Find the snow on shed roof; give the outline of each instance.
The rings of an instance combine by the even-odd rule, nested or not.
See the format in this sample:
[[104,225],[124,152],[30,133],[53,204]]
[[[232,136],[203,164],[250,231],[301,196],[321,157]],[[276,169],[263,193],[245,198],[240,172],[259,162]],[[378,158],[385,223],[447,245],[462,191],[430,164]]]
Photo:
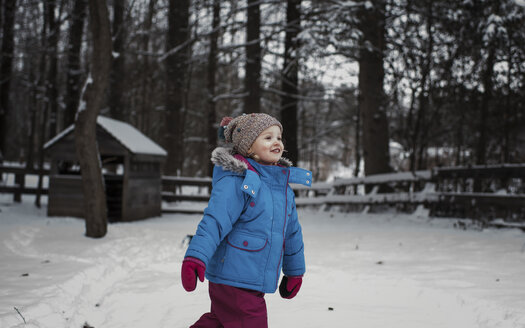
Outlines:
[[[97,116],[97,124],[100,126],[122,144],[126,148],[131,152],[135,154],[155,155],[160,156],[166,156],[167,152],[161,147],[133,126],[127,123],[102,116]],[[74,125],[71,125],[59,134],[46,143],[43,147],[48,148],[64,136],[68,134],[74,129]]]

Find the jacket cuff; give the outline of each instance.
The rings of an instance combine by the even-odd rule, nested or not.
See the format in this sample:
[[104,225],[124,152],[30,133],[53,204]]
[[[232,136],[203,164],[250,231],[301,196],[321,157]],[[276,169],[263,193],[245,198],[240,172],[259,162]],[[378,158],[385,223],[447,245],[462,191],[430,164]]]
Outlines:
[[304,275],[305,271],[304,269],[297,269],[295,270],[283,270],[284,275],[288,276],[289,277],[302,277]]
[[197,259],[201,261],[206,265],[207,265],[208,261],[207,255],[202,252],[194,249],[189,248],[186,252],[184,258],[185,259],[191,257]]
[[206,268],[206,266],[204,262],[197,258],[189,256],[188,256],[184,258],[183,262],[192,262],[197,264],[203,267],[204,268]]

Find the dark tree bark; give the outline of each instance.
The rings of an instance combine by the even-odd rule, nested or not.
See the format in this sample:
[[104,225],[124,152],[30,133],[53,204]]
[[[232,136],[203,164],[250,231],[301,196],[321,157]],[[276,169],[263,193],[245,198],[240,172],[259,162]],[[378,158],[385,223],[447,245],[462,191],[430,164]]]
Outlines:
[[426,29],[428,40],[425,55],[421,69],[422,75],[420,85],[421,90],[418,99],[419,108],[417,114],[415,125],[413,129],[412,142],[413,146],[410,158],[410,170],[414,171],[417,169],[424,169],[423,160],[424,162],[424,155],[426,152],[426,144],[428,141],[426,137],[427,133],[427,113],[429,109],[429,99],[431,96],[431,88],[430,77],[432,62],[432,55],[434,46],[433,39],[433,14],[432,1],[427,1],[427,20]]
[[[58,17],[55,16],[56,9],[57,0],[50,0],[48,1],[44,1],[44,8],[48,18],[49,30],[49,36],[48,49],[44,50],[48,52],[48,62],[49,66],[47,74],[46,89],[46,95],[49,119],[49,137],[51,138],[58,133],[58,98],[59,94],[58,89],[58,44],[60,36],[60,13]],[[61,12],[62,4],[59,9],[59,13]]]
[[112,118],[123,121],[125,119],[124,96],[125,66],[125,57],[124,53],[125,49],[125,43],[126,29],[124,19],[125,16],[126,0],[113,0],[113,22],[112,27],[113,47],[113,51],[116,55],[112,56],[112,64],[110,78],[110,95],[108,101],[110,109],[110,114]]
[[[506,84],[507,94],[504,100],[505,103],[503,111],[503,125],[502,142],[501,140],[502,148],[501,163],[511,163],[510,150],[510,143],[511,125],[512,127],[510,109],[511,105],[512,91],[511,84],[513,80],[511,73],[511,69],[509,69],[507,73],[507,86]],[[512,59],[509,48],[508,61],[509,68],[512,67]]]
[[[360,104],[358,103],[357,107],[357,111],[355,119],[355,151],[354,149],[355,155],[355,162],[354,177],[358,177],[360,172],[361,152],[361,132],[362,134],[361,113]],[[355,187],[355,191],[357,192],[357,184]]]
[[93,42],[93,51],[91,59],[91,73],[84,88],[82,98],[77,116],[75,131],[75,144],[81,170],[83,191],[86,228],[86,236],[94,238],[104,237],[107,231],[107,209],[105,192],[96,137],[96,120],[104,99],[104,94],[109,82],[109,72],[111,65],[111,56],[112,44],[108,10],[105,0],[89,0],[89,24]]
[[298,96],[298,78],[299,56],[299,43],[297,36],[301,30],[301,0],[287,0],[286,23],[285,48],[281,87],[282,92],[281,101],[281,119],[283,126],[283,138],[286,144],[287,153],[286,155],[293,163],[297,163],[299,159],[297,135],[298,131],[297,126]]
[[168,23],[168,31],[166,49],[168,53],[166,60],[167,79],[166,84],[167,93],[166,106],[165,135],[165,144],[168,154],[165,170],[165,174],[175,175],[182,174],[184,153],[183,146],[183,119],[186,72],[188,61],[187,55],[189,32],[189,0],[169,0]]
[[[30,81],[33,81],[29,90],[29,106],[30,104],[29,113],[29,123],[28,138],[26,150],[27,155],[26,160],[26,169],[34,169],[35,152],[34,152],[36,132],[37,108],[37,104],[36,93],[37,95],[36,86],[36,82],[35,71],[32,67],[29,74]],[[32,65],[29,62],[28,65]]]
[[260,86],[261,68],[261,62],[260,29],[260,0],[247,0],[247,12],[246,47],[246,60],[245,69],[244,88],[247,95],[244,100],[244,112],[249,113],[260,112],[261,94]]
[[74,123],[75,117],[77,111],[80,98],[81,74],[81,52],[82,38],[84,31],[87,4],[87,0],[76,0],[73,9],[71,16],[71,20],[69,32],[69,44],[67,50],[67,79],[66,100],[65,98],[66,106],[64,120],[64,126],[66,127]]
[[390,172],[389,157],[389,139],[388,126],[385,108],[383,83],[384,77],[384,70],[383,66],[385,43],[385,32],[384,1],[377,1],[372,8],[363,7],[359,14],[360,20],[359,27],[363,34],[359,59],[359,92],[363,129],[363,146],[365,175],[369,175]]
[[[142,62],[140,70],[141,74],[140,83],[141,97],[141,104],[139,109],[138,128],[147,134],[149,134],[150,118],[152,111],[152,100],[151,91],[154,86],[150,69],[151,68],[149,55],[142,55]],[[146,54],[149,50],[150,42],[150,34],[152,30],[153,21],[154,13],[155,15],[156,0],[150,0],[148,4],[148,9],[145,15],[144,21],[143,23],[144,33],[141,44],[142,51]]]
[[[220,20],[220,0],[213,0],[213,7],[212,32],[210,35],[210,48],[208,58],[207,83],[208,97],[208,115],[207,113],[208,120],[207,124],[208,138],[208,158],[210,158],[213,150],[217,146],[216,107],[215,99],[216,91],[216,80],[217,60],[218,44]],[[208,163],[208,176],[212,177],[213,165],[210,160]]]
[[7,118],[11,109],[10,102],[10,95],[11,79],[14,50],[14,28],[16,8],[16,0],[5,0],[3,13],[4,17],[2,27],[2,38],[0,72],[0,138],[0,159],[6,155],[8,131]]
[[[43,180],[44,176],[42,171],[44,162],[44,153],[43,148],[47,135],[48,111],[45,92],[45,85],[47,77],[46,73],[48,57],[46,51],[41,51],[39,65],[39,75],[35,93],[35,103],[38,103],[39,113],[35,113],[37,117],[36,121],[39,128],[38,135],[38,161],[39,175],[35,200],[35,206],[39,208],[41,207],[41,197],[43,185]],[[49,21],[48,23],[49,16],[44,11],[43,24],[41,31],[41,49],[47,49],[49,42],[48,37]]]
[[495,58],[495,47],[493,45],[489,47],[489,51],[482,76],[482,80],[484,91],[481,100],[479,112],[480,111],[478,127],[478,132],[479,136],[477,141],[476,154],[476,164],[486,164],[487,139],[488,121],[488,114],[489,104],[492,98],[493,78]]
[[4,0],[0,0],[0,26],[3,26],[4,18]]

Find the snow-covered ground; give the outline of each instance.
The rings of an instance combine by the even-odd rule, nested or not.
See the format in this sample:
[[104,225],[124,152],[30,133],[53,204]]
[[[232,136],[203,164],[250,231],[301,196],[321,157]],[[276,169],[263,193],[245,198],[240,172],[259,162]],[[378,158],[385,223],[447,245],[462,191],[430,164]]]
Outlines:
[[[415,215],[389,214],[321,213],[301,209],[299,213],[303,227],[308,270],[300,292],[294,300],[282,300],[278,294],[266,295],[269,315],[269,326],[273,328],[308,327],[359,327],[420,328],[525,327],[525,234],[518,230],[460,230],[453,227],[454,220],[437,219],[433,220]],[[187,327],[210,308],[206,284],[200,284],[194,293],[185,293],[180,282],[180,266],[185,250],[184,236],[194,233],[200,215],[169,215],[140,222],[111,224],[106,238],[95,240],[84,237],[84,223],[77,218],[46,218],[45,209],[34,209],[31,197],[25,196],[23,204],[12,204],[11,196],[0,194],[0,327],[81,327],[86,323],[95,328],[140,327]]]

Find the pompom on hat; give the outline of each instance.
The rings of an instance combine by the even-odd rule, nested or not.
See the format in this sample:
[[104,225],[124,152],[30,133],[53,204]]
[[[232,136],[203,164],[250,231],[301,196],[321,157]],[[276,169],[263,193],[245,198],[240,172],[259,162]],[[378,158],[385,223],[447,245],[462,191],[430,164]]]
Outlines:
[[281,123],[273,117],[264,113],[254,113],[250,114],[244,114],[235,118],[225,117],[221,120],[219,131],[219,138],[223,139],[227,143],[232,143],[234,150],[245,157],[249,156],[248,151],[253,143],[262,132],[268,128],[274,125],[278,126],[282,132],[283,129]]

